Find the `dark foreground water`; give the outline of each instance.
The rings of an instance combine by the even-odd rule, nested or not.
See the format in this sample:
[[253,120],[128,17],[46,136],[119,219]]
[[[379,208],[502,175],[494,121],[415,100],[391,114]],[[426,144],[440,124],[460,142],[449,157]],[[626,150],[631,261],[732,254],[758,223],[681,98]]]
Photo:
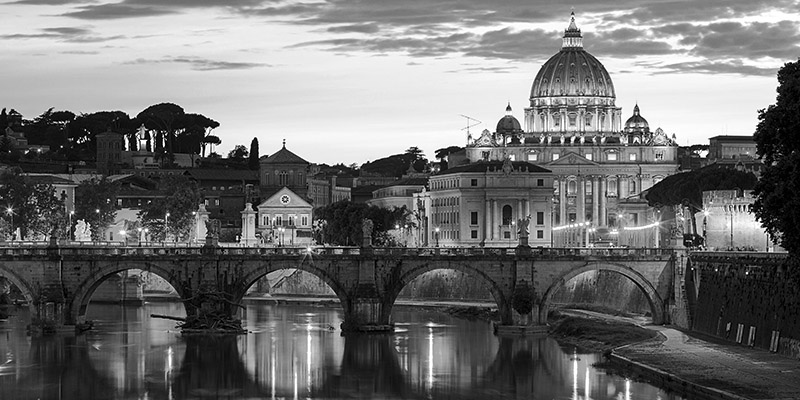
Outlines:
[[24,330],[29,318],[24,310],[0,324],[0,399],[338,399],[342,398],[475,399],[681,399],[651,386],[608,374],[591,366],[600,359],[600,355],[574,354],[549,338],[495,338],[488,323],[462,320],[431,312],[394,310],[393,316],[398,328],[393,335],[340,335],[341,311],[334,309],[303,306],[274,305],[263,302],[249,304],[243,315],[249,335],[218,337],[183,336],[174,329],[175,321],[150,318],[150,313],[184,316],[181,304],[153,303],[141,308],[91,304],[88,318],[97,321],[94,331],[78,337],[29,337]]

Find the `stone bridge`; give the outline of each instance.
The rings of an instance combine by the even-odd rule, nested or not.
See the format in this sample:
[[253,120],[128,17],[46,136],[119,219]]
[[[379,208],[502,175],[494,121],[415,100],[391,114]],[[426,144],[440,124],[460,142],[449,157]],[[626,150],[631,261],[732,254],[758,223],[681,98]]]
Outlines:
[[[668,323],[673,296],[673,274],[677,257],[672,249],[512,248],[368,248],[342,247],[292,248],[202,247],[151,247],[29,246],[0,246],[0,274],[19,288],[30,305],[34,324],[49,324],[58,328],[74,326],[85,322],[86,309],[93,293],[105,279],[124,270],[139,269],[158,275],[172,285],[183,301],[188,315],[195,315],[200,308],[213,307],[235,315],[248,289],[268,273],[282,269],[295,268],[314,274],[328,284],[338,297],[344,311],[343,330],[377,331],[391,329],[392,308],[401,290],[418,276],[431,270],[444,269],[461,271],[483,282],[496,301],[500,316],[499,330],[535,330],[545,323],[553,295],[571,278],[588,271],[612,271],[628,278],[645,294],[651,306],[654,324]],[[512,308],[512,300],[517,288],[530,288],[534,305],[531,314],[521,315]],[[209,301],[208,293],[223,294],[223,298]]]

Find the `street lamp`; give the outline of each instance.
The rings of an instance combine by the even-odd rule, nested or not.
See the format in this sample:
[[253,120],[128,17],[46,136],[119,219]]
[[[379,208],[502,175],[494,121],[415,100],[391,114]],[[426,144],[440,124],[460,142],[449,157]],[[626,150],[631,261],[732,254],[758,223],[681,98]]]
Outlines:
[[140,227],[137,227],[137,232],[138,232],[137,236],[138,246],[141,247],[142,237],[142,230],[144,230]]
[[435,247],[439,247],[439,235],[440,229],[441,228],[437,227],[435,229]]
[[13,214],[14,216],[14,212],[13,207],[9,206],[5,209],[8,216],[9,214],[11,225],[12,237],[12,241],[16,239],[16,232],[14,228],[14,219]]
[[284,238],[284,234],[285,228],[282,226],[278,229],[280,233],[280,239],[279,246],[282,247],[283,247]]
[[164,240],[167,241],[168,239],[168,221],[170,214],[171,213],[167,212],[165,213],[164,226]]
[[69,240],[73,240],[72,235],[72,220],[73,216],[75,213],[74,211],[70,211],[68,215],[69,220],[68,229],[68,236]]

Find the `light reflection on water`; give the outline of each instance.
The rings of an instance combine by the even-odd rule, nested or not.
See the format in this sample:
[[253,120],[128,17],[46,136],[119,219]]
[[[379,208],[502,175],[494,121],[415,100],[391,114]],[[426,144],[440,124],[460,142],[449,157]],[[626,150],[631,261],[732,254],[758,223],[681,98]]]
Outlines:
[[0,324],[0,399],[97,399],[276,398],[297,399],[370,398],[482,399],[493,398],[556,399],[680,399],[651,386],[610,375],[590,366],[600,359],[598,355],[577,355],[563,350],[550,338],[495,338],[488,323],[463,320],[432,312],[393,310],[398,329],[394,335],[340,335],[341,311],[337,309],[250,303],[243,314],[245,326],[253,333],[236,336],[180,336],[173,321],[148,317],[152,314],[184,316],[182,305],[173,303],[153,303],[141,308],[91,304],[88,317],[96,321],[95,330],[82,336],[37,338],[25,335],[26,311]]

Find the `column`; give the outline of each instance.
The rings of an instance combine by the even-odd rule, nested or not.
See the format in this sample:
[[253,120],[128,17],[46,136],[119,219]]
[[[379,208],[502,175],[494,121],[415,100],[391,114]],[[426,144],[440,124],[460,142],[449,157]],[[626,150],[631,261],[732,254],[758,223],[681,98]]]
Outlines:
[[[524,199],[524,216],[532,215],[531,214],[530,203],[530,199]],[[532,216],[532,218],[535,218],[535,216]]]
[[519,199],[518,198],[517,203],[516,218],[513,213],[512,216],[512,220],[516,221],[516,220],[520,219],[525,218],[526,214],[524,212],[523,203],[523,199]]
[[485,203],[485,211],[484,220],[485,224],[484,229],[484,244],[491,239],[491,232],[492,234],[491,228],[493,224],[492,220],[491,209],[491,200],[486,198]]
[[585,182],[583,176],[579,175],[577,178],[577,211],[576,222],[580,223],[584,222],[585,218]]
[[592,219],[595,226],[600,226],[599,217],[599,197],[600,193],[599,184],[599,176],[595,175],[591,177],[592,181],[592,197],[593,201],[592,208]]
[[603,227],[607,226],[607,176],[601,176],[599,182],[599,215],[600,219],[598,222],[598,226]]
[[497,209],[497,200],[492,198],[492,240],[496,240],[500,239],[500,210]]
[[567,189],[566,176],[559,176],[559,219],[560,217],[559,225],[565,225],[567,220],[566,217],[566,191]]

